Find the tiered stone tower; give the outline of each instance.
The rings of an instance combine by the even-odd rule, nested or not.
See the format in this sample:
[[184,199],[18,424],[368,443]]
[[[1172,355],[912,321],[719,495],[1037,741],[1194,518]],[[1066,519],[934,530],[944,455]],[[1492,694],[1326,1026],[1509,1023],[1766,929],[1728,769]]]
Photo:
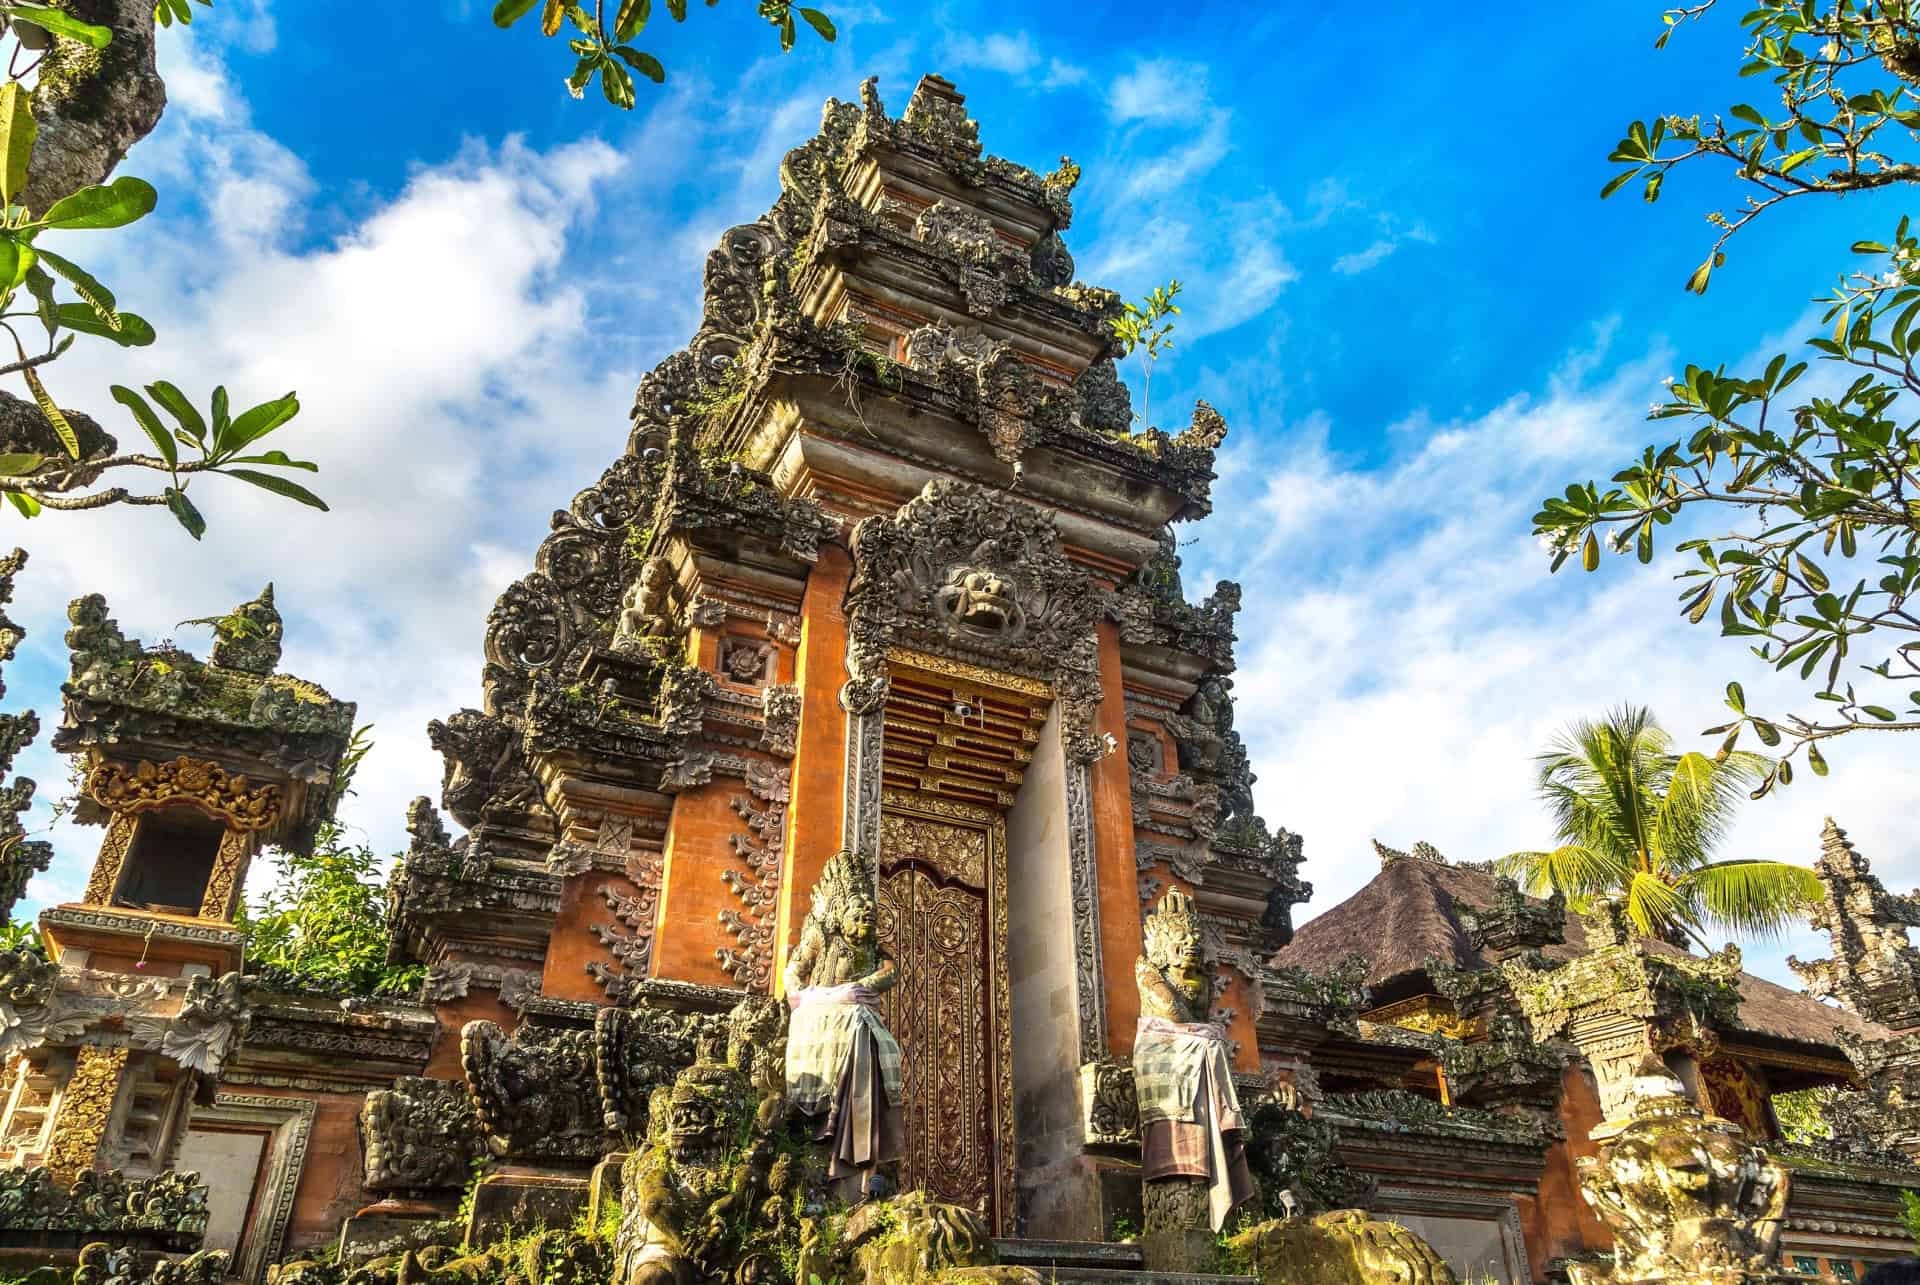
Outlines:
[[269,589],[219,620],[210,661],[170,646],[148,648],[122,635],[99,594],[76,599],[70,607],[72,667],[54,747],[73,756],[81,785],[75,818],[106,830],[83,894],[40,915],[49,961],[20,952],[0,955],[9,974],[0,1005],[0,1056],[7,1058],[9,1083],[0,1122],[0,1164],[45,1167],[57,1183],[111,1169],[135,1181],[169,1169],[198,1099],[204,1106],[252,1022],[240,969],[243,938],[232,924],[249,863],[262,844],[305,845],[334,807],[333,779],[351,737],[354,707],[297,678],[279,674],[281,623]]
[[886,943],[903,970],[885,1014],[909,1054],[907,1183],[987,1213],[998,1230],[1101,1239],[1133,1176],[1123,1062],[1133,1045],[1142,908],[1169,886],[1191,891],[1222,959],[1214,1016],[1230,1028],[1241,1072],[1256,1077],[1295,1066],[1297,1005],[1271,1004],[1261,958],[1289,937],[1289,908],[1304,897],[1298,840],[1257,818],[1229,696],[1237,586],[1223,583],[1198,607],[1184,601],[1169,523],[1204,516],[1224,421],[1203,402],[1177,435],[1137,423],[1115,368],[1117,295],[1078,283],[1064,242],[1077,166],[1042,175],[987,155],[953,85],[930,75],[893,119],[869,81],[858,104],[829,102],[819,134],[784,158],[780,199],[764,218],[728,231],[706,265],[704,322],[690,344],[642,380],[627,448],[574,503],[487,620],[485,704],[432,727],[448,764],[442,802],[469,834],[454,842],[423,800],[395,900],[404,951],[432,967],[428,998],[465,1031],[464,1067],[509,1182],[585,1172],[641,1107],[658,1070],[610,1068],[626,1022],[678,1039],[662,1014],[716,1011],[774,986],[826,859],[846,846],[874,865]]

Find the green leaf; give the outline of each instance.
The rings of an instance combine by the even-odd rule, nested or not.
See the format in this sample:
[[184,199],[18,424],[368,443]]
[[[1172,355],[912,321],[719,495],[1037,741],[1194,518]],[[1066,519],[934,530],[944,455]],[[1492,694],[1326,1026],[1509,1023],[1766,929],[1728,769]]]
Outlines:
[[1604,185],[1600,193],[1600,198],[1605,199],[1634,178],[1641,172],[1641,167],[1636,166],[1615,176]]
[[541,28],[543,35],[550,37],[557,34],[565,20],[567,7],[566,0],[544,0],[541,22]]
[[230,430],[223,439],[215,436],[221,450],[237,450],[279,427],[297,415],[300,408],[296,393],[290,392],[283,397],[259,404],[243,412],[232,422]]
[[[57,305],[54,298],[54,280],[43,268],[36,264],[29,268],[25,278],[25,284],[36,301],[37,311],[51,339],[60,324]],[[84,305],[76,305],[92,319],[92,311]]]
[[158,195],[152,185],[138,178],[122,176],[109,184],[87,187],[55,202],[36,222],[37,226],[75,230],[116,228],[133,222],[154,210]]
[[615,19],[614,29],[615,39],[622,44],[630,41],[642,31],[650,18],[651,0],[621,0]]
[[1728,682],[1726,690],[1727,704],[1738,713],[1745,714],[1743,687],[1737,682]]
[[170,469],[177,465],[177,448],[172,435],[163,428],[156,414],[141,395],[131,388],[121,385],[113,385],[110,390],[113,398],[128,408],[141,428],[153,443]]
[[1829,767],[1817,745],[1809,743],[1807,749],[1808,764],[1815,774],[1822,777],[1828,775]]
[[1582,562],[1583,570],[1591,572],[1597,569],[1600,559],[1599,545],[1595,534],[1590,530],[1582,547]]
[[166,507],[195,540],[201,539],[206,529],[206,521],[182,490],[174,487],[168,487],[165,492]]
[[8,205],[27,187],[29,162],[38,128],[30,109],[30,93],[16,81],[8,81],[0,90],[0,196]]
[[45,457],[37,453],[0,453],[0,476],[14,477],[34,472],[44,461]]
[[77,41],[97,50],[107,48],[113,39],[111,28],[82,21],[63,11],[40,5],[11,3],[6,6],[14,20],[24,20],[53,34]]
[[0,298],[10,296],[25,279],[38,257],[33,247],[7,236],[0,235]]
[[30,389],[39,408],[54,430],[70,457],[77,460],[81,457],[80,445],[76,432],[50,396],[33,368],[28,367],[21,372]]
[[1688,279],[1685,288],[1688,292],[1704,295],[1707,291],[1710,278],[1714,265],[1710,260],[1698,266]]
[[1863,712],[1874,718],[1884,722],[1895,722],[1897,717],[1893,711],[1879,706],[1868,705],[1861,707]]
[[328,511],[328,505],[316,495],[302,486],[288,479],[248,469],[228,468],[220,471],[228,475],[240,478],[254,485],[281,495],[322,511]]
[[155,341],[156,333],[150,323],[135,313],[123,312],[115,314],[119,324],[118,329],[113,328],[99,318],[92,306],[82,303],[68,303],[54,306],[54,317],[58,324],[68,329],[109,339],[125,347],[147,346]]
[[820,10],[802,7],[798,11],[801,17],[827,42],[835,42],[837,35],[837,30],[828,16]]
[[227,463],[242,464],[254,463],[272,466],[294,468],[314,472],[318,472],[318,465],[312,462],[292,459],[282,451],[274,449],[258,455],[234,456]]
[[207,426],[203,417],[180,390],[169,382],[162,379],[146,386],[146,392],[178,421],[183,431],[197,443],[205,443],[207,439]]
[[666,76],[665,68],[653,55],[624,46],[614,48],[612,52],[641,74],[656,84],[663,83]]
[[492,19],[495,25],[504,29],[510,27],[533,9],[538,0],[499,0],[492,11]]
[[603,93],[611,104],[624,110],[630,110],[636,101],[632,76],[618,62],[611,59],[602,59],[601,80]]
[[112,292],[89,273],[64,257],[41,247],[39,253],[48,267],[71,284],[76,292],[95,312],[103,323],[112,328],[117,325],[116,300]]
[[6,492],[7,499],[25,517],[30,519],[38,515],[42,507],[37,499],[29,495],[17,492]]
[[676,22],[684,22],[687,14],[687,5],[686,0],[666,0],[669,13]]

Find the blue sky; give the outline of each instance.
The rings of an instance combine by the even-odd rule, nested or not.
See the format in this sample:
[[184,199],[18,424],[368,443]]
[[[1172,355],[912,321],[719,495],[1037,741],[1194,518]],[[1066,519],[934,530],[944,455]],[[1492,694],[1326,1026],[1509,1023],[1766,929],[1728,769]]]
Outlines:
[[[1676,360],[1739,362],[1798,336],[1853,239],[1880,234],[1898,212],[1894,195],[1789,209],[1742,235],[1704,300],[1680,289],[1709,240],[1702,213],[1736,194],[1723,174],[1674,180],[1660,204],[1598,199],[1612,143],[1636,115],[1713,110],[1744,93],[1726,15],[1654,51],[1659,5],[1467,7],[1391,4],[1352,9],[1229,4],[1036,6],[824,4],[842,29],[831,48],[807,33],[786,57],[744,0],[655,23],[641,40],[670,70],[629,115],[562,91],[570,56],[531,27],[497,32],[479,0],[433,0],[384,25],[338,0],[222,0],[161,40],[173,105],[122,168],[157,182],[162,210],[133,232],[74,247],[162,337],[132,360],[79,350],[57,368],[56,393],[122,431],[104,385],[164,375],[201,394],[221,380],[252,401],[297,387],[306,409],[291,429],[336,511],[318,516],[257,495],[208,490],[209,539],[198,547],[149,511],[15,527],[33,557],[15,612],[30,631],[9,695],[55,718],[65,599],[103,590],[128,631],[152,641],[275,580],[289,620],[288,667],[360,703],[380,742],[349,816],[383,851],[400,847],[404,801],[439,788],[424,721],[477,701],[481,623],[497,590],[526,569],[549,516],[621,449],[634,380],[694,329],[702,258],[723,228],[758,216],[777,193],[777,161],[868,74],[897,113],[920,73],[939,70],[965,92],[989,150],[1044,170],[1066,153],[1085,168],[1069,240],[1083,278],[1136,295],[1172,276],[1186,282],[1177,348],[1155,375],[1156,420],[1177,426],[1203,395],[1232,423],[1213,520],[1183,530],[1190,595],[1229,575],[1246,585],[1239,706],[1269,819],[1304,833],[1317,910],[1354,890],[1376,868],[1368,837],[1479,860],[1545,839],[1527,757],[1566,718],[1637,699],[1685,735],[1713,721],[1726,676],[1772,691],[1757,663],[1675,618],[1665,566],[1551,578],[1526,529],[1539,496],[1613,468],[1652,436],[1641,416]],[[1920,854],[1901,818],[1913,773],[1886,743],[1836,749],[1836,773],[1753,808],[1732,839],[1743,853],[1811,860],[1822,814],[1835,813],[1896,888],[1920,880]],[[59,863],[30,893],[49,902],[79,891],[97,836],[61,825]],[[21,762],[52,800],[66,775],[42,743]],[[1778,977],[1782,946],[1754,950],[1755,966]]]

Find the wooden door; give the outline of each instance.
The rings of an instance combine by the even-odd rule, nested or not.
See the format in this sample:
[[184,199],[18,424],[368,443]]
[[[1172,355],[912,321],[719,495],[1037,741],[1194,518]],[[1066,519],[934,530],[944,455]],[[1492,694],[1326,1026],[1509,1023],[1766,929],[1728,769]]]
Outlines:
[[996,1218],[995,1047],[988,950],[987,832],[914,817],[886,816],[878,904],[881,942],[897,963],[898,983],[884,998],[885,1021],[901,1044],[905,1055],[903,1185]]

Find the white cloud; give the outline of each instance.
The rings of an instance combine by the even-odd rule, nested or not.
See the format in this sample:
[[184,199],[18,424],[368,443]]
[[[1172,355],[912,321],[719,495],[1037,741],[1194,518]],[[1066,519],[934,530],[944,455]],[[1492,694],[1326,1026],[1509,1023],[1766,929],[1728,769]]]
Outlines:
[[1124,188],[1124,199],[1130,202],[1159,194],[1175,192],[1213,169],[1228,152],[1232,113],[1224,109],[1212,109],[1205,115],[1203,127],[1195,134],[1179,138],[1153,158],[1134,163]]
[[1131,70],[1115,78],[1109,90],[1108,102],[1110,117],[1117,122],[1177,123],[1198,119],[1205,114],[1209,102],[1207,70],[1203,65],[1168,59],[1153,59],[1139,61]]
[[[1797,684],[1782,682],[1710,628],[1689,626],[1675,611],[1671,559],[1648,568],[1609,558],[1602,574],[1550,576],[1528,529],[1538,499],[1571,481],[1609,472],[1641,437],[1640,409],[1664,359],[1660,353],[1619,367],[1597,385],[1585,376],[1601,355],[1580,353],[1541,395],[1520,394],[1477,416],[1441,424],[1419,417],[1381,433],[1392,453],[1383,465],[1344,458],[1328,444],[1334,428],[1322,416],[1230,440],[1215,491],[1216,512],[1185,551],[1188,596],[1199,597],[1217,575],[1244,583],[1236,695],[1264,816],[1305,836],[1312,915],[1343,900],[1377,872],[1371,837],[1401,848],[1426,838],[1453,859],[1483,860],[1544,841],[1548,818],[1531,793],[1532,754],[1565,722],[1623,702],[1647,703],[1683,745],[1720,718],[1722,682],[1740,676],[1753,703],[1781,709],[1808,703]],[[1725,852],[1808,862],[1817,854],[1821,817],[1835,814],[1893,888],[1920,881],[1920,853],[1905,817],[1910,792],[1896,746],[1851,743],[1829,779],[1808,778],[1743,812]],[[1749,948],[1750,967],[1790,983],[1781,961],[1789,947],[1805,959],[1824,953],[1824,940],[1802,929],[1787,943]],[[1343,424],[1343,438],[1366,441],[1379,430]]]
[[1066,62],[1058,58],[1049,58],[1047,75],[1041,82],[1042,87],[1048,89],[1056,89],[1080,84],[1088,80],[1090,73],[1087,68]]
[[977,68],[995,71],[1014,77],[1024,77],[1041,64],[1042,56],[1029,35],[1023,31],[1011,34],[995,33],[981,37],[961,33],[948,37],[943,50],[943,58],[946,64],[959,68]]
[[1344,254],[1334,260],[1332,267],[1335,272],[1344,275],[1357,275],[1378,266],[1398,248],[1398,242],[1387,238],[1378,238],[1362,250]]

